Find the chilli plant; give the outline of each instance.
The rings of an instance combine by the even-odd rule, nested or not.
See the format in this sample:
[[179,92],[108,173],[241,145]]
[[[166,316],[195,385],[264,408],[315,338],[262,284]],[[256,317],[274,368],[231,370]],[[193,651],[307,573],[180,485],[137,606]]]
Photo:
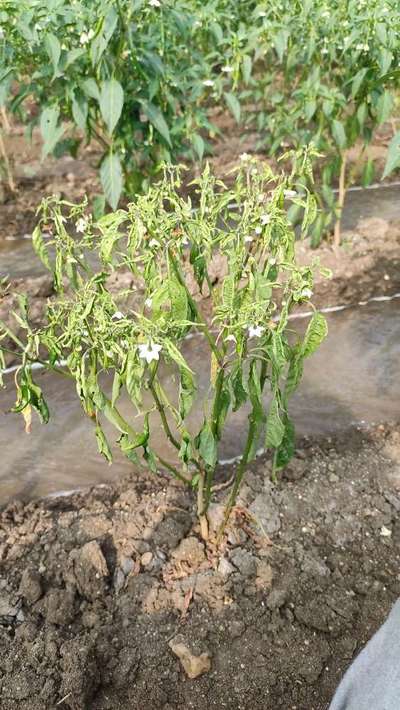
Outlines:
[[173,163],[178,155],[202,159],[208,134],[216,130],[209,122],[206,111],[215,90],[238,118],[238,101],[230,91],[232,83],[231,70],[237,79],[239,63],[236,36],[241,25],[243,12],[230,0],[134,0],[4,0],[0,5],[0,104],[6,107],[31,129],[39,125],[43,140],[43,156],[68,152],[75,154],[82,140],[97,142],[101,149],[99,165],[101,183],[108,202],[115,210],[122,192],[133,194],[143,187],[143,181],[164,161]]
[[[265,148],[270,156],[312,142],[324,157],[321,166],[319,201],[322,208],[313,228],[314,245],[335,221],[334,243],[340,243],[340,220],[346,189],[355,179],[368,186],[374,178],[375,162],[367,149],[381,125],[394,117],[396,97],[400,84],[399,59],[400,6],[397,0],[282,0],[273,3],[261,1],[254,10],[251,19],[254,28],[247,48],[243,46],[242,51],[255,59],[249,86],[242,92],[241,99],[255,104],[256,111],[250,111],[249,120],[256,123],[260,136],[259,146]],[[400,133],[396,133],[390,146],[384,176],[400,165]]]
[[[22,413],[30,429],[32,409],[37,411],[45,423],[50,416],[31,364],[39,361],[45,369],[73,379],[84,411],[92,422],[100,452],[111,462],[112,452],[103,426],[107,419],[117,432],[119,449],[133,462],[144,462],[153,472],[163,469],[197,491],[197,509],[203,538],[208,536],[207,511],[212,497],[219,447],[229,412],[249,406],[247,436],[226,507],[223,528],[227,522],[247,468],[261,443],[273,452],[273,475],[287,464],[294,452],[294,428],[288,414],[288,401],[301,379],[304,359],[313,353],[328,332],[324,316],[314,310],[303,338],[288,328],[291,309],[311,301],[315,264],[302,266],[295,262],[295,234],[288,218],[288,208],[293,203],[303,208],[303,233],[316,217],[315,199],[306,186],[311,181],[310,154],[292,154],[293,169],[290,175],[274,176],[269,168],[251,160],[244,160],[230,189],[214,178],[206,166],[201,178],[190,184],[190,197],[182,197],[180,169],[164,167],[164,178],[128,206],[94,221],[85,204],[75,205],[54,197],[44,199],[33,240],[38,255],[54,277],[56,296],[49,300],[43,326],[32,328],[29,318],[29,304],[23,295],[15,318],[23,337],[2,324],[0,351],[16,350],[19,363],[15,375],[17,397],[14,411]],[[210,370],[210,385],[204,396],[198,393],[196,373],[185,351],[185,341],[191,333],[202,339]],[[176,396],[166,394],[162,373],[166,370],[175,374]],[[152,432],[163,430],[167,447],[161,452],[153,445]],[[194,428],[189,415],[193,407],[202,412],[202,424]],[[216,258],[222,267],[220,279],[211,278],[210,267]],[[115,283],[129,284],[116,292]],[[129,279],[114,278],[128,273]]]

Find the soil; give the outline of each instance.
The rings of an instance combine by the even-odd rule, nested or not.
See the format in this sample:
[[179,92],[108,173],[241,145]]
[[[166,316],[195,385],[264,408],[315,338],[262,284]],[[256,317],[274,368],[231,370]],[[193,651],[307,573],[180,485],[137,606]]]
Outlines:
[[2,710],[48,710],[55,707],[76,710],[205,710],[209,708],[239,710],[325,710],[344,671],[356,653],[385,618],[399,592],[400,426],[381,427],[368,431],[355,430],[338,439],[302,443],[292,463],[276,485],[270,484],[270,463],[259,458],[250,469],[224,543],[218,551],[214,543],[226,491],[219,491],[210,511],[211,537],[206,546],[200,538],[190,493],[179,484],[134,471],[129,479],[65,497],[9,505],[0,515],[0,705]]

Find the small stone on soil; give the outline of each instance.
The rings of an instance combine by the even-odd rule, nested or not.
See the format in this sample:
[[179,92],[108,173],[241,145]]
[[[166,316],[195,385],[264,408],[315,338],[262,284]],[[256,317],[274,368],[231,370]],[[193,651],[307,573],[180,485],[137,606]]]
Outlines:
[[211,661],[209,652],[204,652],[198,656],[193,655],[188,647],[178,637],[169,641],[169,646],[174,654],[178,657],[187,676],[192,679],[196,678],[211,670]]

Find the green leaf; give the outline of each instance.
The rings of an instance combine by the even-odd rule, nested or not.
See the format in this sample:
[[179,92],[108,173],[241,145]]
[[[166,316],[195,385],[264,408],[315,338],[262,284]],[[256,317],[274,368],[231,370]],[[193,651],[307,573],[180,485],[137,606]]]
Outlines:
[[92,98],[100,102],[100,94],[98,86],[95,80],[90,78],[83,81],[80,85],[84,93],[90,98]]
[[186,361],[176,346],[169,340],[165,340],[164,345],[170,358],[177,364],[179,368],[184,369],[190,374],[194,374],[190,368]]
[[280,62],[282,62],[283,56],[287,49],[288,41],[290,34],[288,30],[280,30],[276,35],[274,39],[274,43],[277,54]]
[[200,161],[203,159],[205,144],[203,138],[198,134],[194,134],[192,138],[192,141],[193,147]]
[[241,116],[241,109],[240,104],[237,98],[231,93],[224,93],[224,97],[227,105],[229,109],[233,115],[237,123],[239,123]]
[[369,158],[366,163],[364,167],[361,180],[363,187],[369,186],[373,181],[375,173],[375,165],[373,159]]
[[400,131],[398,131],[392,139],[389,145],[387,158],[383,174],[382,179],[386,178],[389,175],[396,169],[400,168]]
[[109,445],[105,435],[100,425],[98,423],[96,426],[95,432],[99,453],[104,456],[109,463],[113,462],[112,461],[112,453]]
[[53,78],[56,74],[61,53],[61,46],[59,41],[55,35],[51,33],[46,34],[44,42],[46,50],[51,61],[53,66]]
[[242,369],[239,364],[236,370],[231,377],[231,385],[233,396],[233,411],[237,411],[242,405],[246,403],[248,395],[244,387],[243,382],[243,376]]
[[104,159],[101,165],[100,172],[100,176],[101,182],[106,198],[112,209],[116,209],[122,192],[123,184],[122,168],[120,160],[117,154],[110,152]]
[[118,371],[115,371],[114,376],[112,390],[111,406],[114,407],[119,397],[121,388],[123,383],[123,381],[121,375]]
[[277,395],[275,394],[271,403],[266,422],[266,436],[265,445],[267,449],[271,447],[276,448],[281,445],[285,431],[285,427],[280,415],[278,400]]
[[347,141],[346,136],[345,129],[343,123],[337,120],[332,120],[332,134],[335,141],[340,149],[343,150],[346,146]]
[[199,453],[202,458],[207,465],[211,467],[214,467],[217,461],[217,443],[214,437],[209,423],[206,421],[199,435],[198,440],[199,441],[198,446]]
[[292,459],[295,452],[295,428],[293,422],[286,416],[284,435],[278,449],[276,461],[276,469],[279,470],[285,467],[290,461]]
[[381,71],[381,75],[386,74],[391,66],[393,59],[393,55],[391,51],[385,48],[382,48],[379,55],[379,63]]
[[301,353],[303,358],[308,357],[315,352],[315,351],[328,334],[328,330],[327,321],[321,312],[315,312],[312,317],[307,328],[305,336],[302,344]]
[[243,58],[242,69],[242,74],[244,83],[247,84],[250,82],[252,69],[252,60],[250,56],[246,54]]
[[380,125],[388,120],[391,114],[394,103],[394,99],[390,91],[384,91],[380,96],[376,106],[378,125]]
[[142,100],[141,103],[142,103],[143,111],[150,121],[154,127],[161,135],[172,149],[172,144],[169,130],[168,126],[160,109],[155,105],[147,101]]
[[187,320],[188,302],[186,290],[177,280],[171,276],[168,281],[168,289],[171,306],[171,316],[177,323]]
[[351,92],[352,98],[355,98],[361,86],[368,71],[367,67],[362,69],[358,71],[352,81],[351,88]]
[[36,226],[32,234],[32,244],[34,249],[36,253],[39,257],[44,265],[48,270],[51,270],[47,248],[44,240],[39,226]]
[[184,420],[190,411],[192,407],[197,391],[196,384],[193,376],[186,368],[181,368],[180,371],[179,400],[179,411],[181,419]]
[[100,89],[100,95],[99,104],[102,117],[107,127],[108,133],[111,135],[121,115],[124,102],[124,93],[121,84],[115,79],[102,82]]
[[87,124],[88,110],[88,103],[86,98],[82,96],[78,98],[74,94],[72,101],[72,112],[73,118],[76,124],[82,131],[86,131]]
[[42,159],[52,152],[64,132],[64,128],[61,126],[57,126],[58,122],[60,111],[58,106],[54,105],[55,106],[48,107],[43,110],[40,119],[40,129],[43,140],[42,155]]

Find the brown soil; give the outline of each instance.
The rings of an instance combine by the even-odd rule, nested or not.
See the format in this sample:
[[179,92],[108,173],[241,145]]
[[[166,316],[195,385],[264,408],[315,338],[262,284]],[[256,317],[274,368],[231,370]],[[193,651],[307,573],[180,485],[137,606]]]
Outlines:
[[[66,497],[9,505],[0,516],[0,706],[2,710],[47,710],[58,707],[76,710],[174,710],[205,709],[325,710],[345,667],[384,619],[399,593],[400,428],[381,428],[368,432],[354,431],[341,439],[310,443],[304,442],[282,480],[274,486],[269,482],[269,461],[259,459],[248,474],[228,537],[219,553],[212,543],[206,547],[199,537],[191,494],[177,484],[137,472],[128,480]],[[211,527],[219,523],[222,499],[212,504]]]

